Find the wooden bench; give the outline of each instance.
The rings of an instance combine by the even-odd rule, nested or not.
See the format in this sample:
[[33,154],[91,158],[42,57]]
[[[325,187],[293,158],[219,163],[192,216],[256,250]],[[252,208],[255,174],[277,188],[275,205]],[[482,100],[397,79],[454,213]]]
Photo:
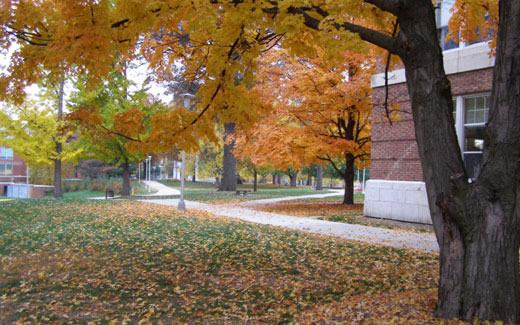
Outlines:
[[240,195],[239,196],[241,195],[244,196],[251,192],[250,190],[237,190],[236,193],[236,195]]

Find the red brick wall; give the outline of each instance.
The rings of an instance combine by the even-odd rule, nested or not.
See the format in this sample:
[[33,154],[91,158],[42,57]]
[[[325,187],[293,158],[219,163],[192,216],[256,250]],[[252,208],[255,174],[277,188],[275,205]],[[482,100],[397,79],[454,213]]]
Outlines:
[[[385,87],[374,88],[372,96],[374,107],[372,115],[372,154],[371,179],[414,181],[419,181],[423,180],[422,170],[419,158],[415,136],[415,131],[406,84],[404,83],[389,86],[389,104],[399,104],[398,120],[390,125],[386,119],[383,106],[385,95]],[[450,75],[449,77],[452,87],[453,96],[465,95],[491,91],[493,68]]]
[[[18,156],[15,153],[12,161],[13,167],[13,174],[10,176],[0,176],[0,182],[26,182],[26,172],[27,170],[25,162]],[[1,160],[1,162],[12,162],[9,160]]]

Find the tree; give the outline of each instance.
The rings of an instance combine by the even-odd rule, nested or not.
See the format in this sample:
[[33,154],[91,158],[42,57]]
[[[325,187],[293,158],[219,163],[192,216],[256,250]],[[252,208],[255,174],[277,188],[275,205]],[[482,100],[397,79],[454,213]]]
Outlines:
[[234,137],[235,129],[235,123],[225,123],[224,126],[223,165],[223,170],[221,182],[219,188],[220,191],[235,191],[237,184],[237,176],[236,159],[234,153],[235,141]]
[[[291,155],[300,154],[302,164],[312,164],[319,160],[325,161],[331,164],[343,178],[345,185],[344,204],[354,204],[354,169],[356,164],[369,162],[371,146],[371,134],[370,115],[372,107],[371,98],[370,78],[373,72],[373,60],[370,55],[363,55],[350,52],[345,52],[345,62],[332,66],[328,65],[324,51],[318,51],[314,59],[305,59],[291,56],[285,51],[274,49],[261,65],[258,73],[263,82],[259,84],[265,105],[274,104],[274,116],[259,121],[253,128],[255,135],[254,140],[241,141],[241,145],[252,146],[252,150],[247,150],[247,155],[268,155],[263,159],[274,160],[286,159],[280,155]],[[273,148],[279,139],[270,135],[276,132],[286,133],[280,137],[287,138],[293,149],[289,152],[274,151],[270,154],[262,151],[259,147]],[[282,128],[279,121],[275,132],[272,127],[275,120],[287,122]],[[290,173],[291,184],[295,185],[296,179],[294,174]]]
[[[231,95],[240,86],[234,82],[235,71],[247,72],[248,80],[253,76],[254,60],[262,51],[284,38],[283,45],[297,53],[312,56],[315,44],[325,47],[332,62],[347,48],[366,48],[365,41],[385,50],[401,59],[405,68],[419,153],[424,173],[432,219],[440,249],[440,269],[439,296],[436,314],[445,318],[492,319],[520,322],[520,272],[519,268],[520,224],[518,162],[520,158],[520,98],[518,90],[520,86],[520,49],[517,42],[520,37],[520,2],[507,0],[457,0],[456,17],[461,17],[463,31],[473,30],[482,24],[497,32],[496,62],[489,120],[480,175],[476,180],[470,180],[464,168],[454,128],[451,88],[444,70],[442,52],[437,39],[434,3],[430,0],[363,0],[311,2],[302,0],[270,1],[191,2],[186,0],[171,2],[133,2],[42,1],[37,3],[20,1],[0,9],[0,38],[5,49],[14,37],[24,44],[16,53],[8,75],[0,83],[0,95],[18,97],[23,85],[39,78],[34,67],[41,63],[46,69],[56,71],[63,63],[74,62],[81,69],[90,71],[93,77],[108,73],[113,53],[131,54],[134,45],[145,32],[149,36],[143,46],[155,55],[156,66],[184,53],[185,39],[191,40],[189,61],[204,64],[208,82],[200,92],[203,99],[192,119],[179,128],[200,123],[204,127],[225,107],[230,108],[224,113],[237,116],[246,111],[243,105],[223,105],[234,100]],[[173,34],[170,40],[161,39],[152,45],[155,31]]]
[[122,195],[127,196],[131,194],[130,172],[131,165],[144,159],[149,147],[139,143],[145,141],[151,132],[150,120],[153,115],[162,109],[161,105],[155,102],[150,102],[145,91],[141,90],[131,93],[127,89],[132,85],[123,72],[113,72],[105,83],[93,91],[89,91],[85,83],[80,80],[77,85],[78,90],[74,95],[73,101],[74,105],[73,111],[69,114],[68,119],[77,123],[80,133],[80,140],[89,155],[95,158],[122,168],[123,183],[122,190]]
[[83,151],[75,141],[69,142],[73,134],[59,117],[55,107],[56,99],[53,94],[43,93],[38,99],[27,101],[20,105],[16,105],[5,103],[0,112],[0,144],[12,148],[30,166],[36,167],[54,165],[53,182],[55,188],[54,195],[57,199],[62,196],[61,181],[61,161],[76,161]]

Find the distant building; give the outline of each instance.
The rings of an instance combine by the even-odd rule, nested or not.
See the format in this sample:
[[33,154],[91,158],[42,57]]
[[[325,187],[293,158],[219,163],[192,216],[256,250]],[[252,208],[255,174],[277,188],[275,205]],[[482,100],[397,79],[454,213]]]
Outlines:
[[12,149],[0,146],[0,182],[21,183],[27,182],[27,167],[23,159],[22,159],[14,153]]
[[[385,81],[384,73],[378,73],[372,77],[374,111],[373,115],[371,180],[367,182],[365,197],[365,215],[369,216],[415,222],[431,223],[422,169],[417,147],[414,124],[412,117],[404,69],[398,69],[389,73],[389,98],[400,105],[400,120],[391,125],[382,116],[385,93]],[[443,1],[438,11],[438,29],[441,45],[443,49],[445,70],[451,83],[453,97],[455,126],[462,155],[469,177],[478,177],[484,141],[484,130],[488,116],[495,58],[491,56],[487,41],[469,44],[452,42],[445,39],[452,1]]]

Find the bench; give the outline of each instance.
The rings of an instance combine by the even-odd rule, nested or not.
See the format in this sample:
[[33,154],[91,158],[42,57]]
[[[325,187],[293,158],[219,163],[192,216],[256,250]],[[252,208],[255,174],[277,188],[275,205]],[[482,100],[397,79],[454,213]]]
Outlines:
[[115,196],[115,191],[112,189],[106,189],[105,198],[107,201],[108,199],[109,198],[114,198]]
[[251,192],[250,190],[237,190],[236,193],[236,195],[240,195],[239,196],[241,195],[244,196]]

